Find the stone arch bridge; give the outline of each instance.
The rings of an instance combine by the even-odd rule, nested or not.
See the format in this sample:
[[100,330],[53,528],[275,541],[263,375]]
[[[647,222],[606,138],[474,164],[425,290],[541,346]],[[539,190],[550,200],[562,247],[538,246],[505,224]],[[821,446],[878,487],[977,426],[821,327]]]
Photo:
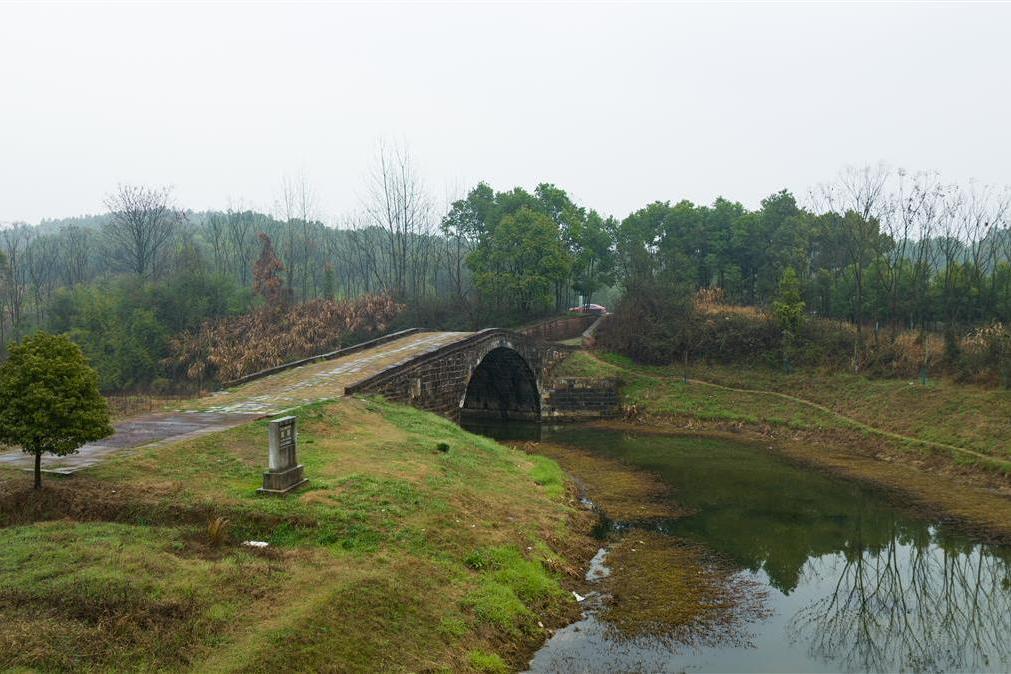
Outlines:
[[[84,446],[77,455],[43,458],[44,469],[68,474],[95,464],[107,456],[124,449],[155,444],[166,444],[231,427],[307,404],[346,395],[377,394],[458,420],[462,414],[529,420],[598,417],[618,412],[617,382],[554,377],[552,368],[578,347],[561,344],[550,340],[565,339],[587,329],[588,321],[566,318],[539,325],[525,332],[491,328],[477,332],[441,332],[413,329],[387,335],[355,346],[278,366],[226,384],[223,390],[188,403],[176,412],[156,412],[120,421],[111,437]],[[28,467],[29,455],[15,451],[0,453],[0,465]]]
[[538,419],[550,413],[550,388],[546,385],[552,367],[569,354],[573,348],[542,341],[520,333],[502,329],[488,329],[474,333],[378,373],[346,388],[346,394],[380,394],[387,398],[456,419],[464,412],[505,418]]
[[614,383],[553,377],[552,369],[578,347],[551,340],[580,335],[593,320],[558,319],[560,325],[542,324],[524,332],[495,328],[472,332],[443,332],[413,329],[395,333],[342,350],[282,365],[224,385],[227,389],[202,400],[204,410],[225,413],[269,414],[310,402],[346,395],[379,395],[457,420],[464,414],[534,420],[563,417],[600,416],[617,410],[617,394]]

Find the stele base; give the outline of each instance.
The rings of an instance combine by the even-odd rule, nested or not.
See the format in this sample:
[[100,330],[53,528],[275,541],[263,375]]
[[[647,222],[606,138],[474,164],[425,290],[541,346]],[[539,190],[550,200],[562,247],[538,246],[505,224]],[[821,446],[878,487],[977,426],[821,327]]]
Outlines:
[[263,486],[256,491],[261,494],[282,495],[289,493],[305,485],[308,481],[304,476],[304,466],[300,464],[283,471],[275,472],[268,471],[263,474]]

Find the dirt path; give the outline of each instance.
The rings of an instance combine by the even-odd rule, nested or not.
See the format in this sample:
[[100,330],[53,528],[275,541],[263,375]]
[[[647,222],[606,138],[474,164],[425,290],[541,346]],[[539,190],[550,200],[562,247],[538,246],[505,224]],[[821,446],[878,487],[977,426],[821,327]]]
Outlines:
[[[133,448],[155,444],[169,444],[233,427],[301,405],[342,396],[348,386],[436,349],[469,336],[468,332],[424,332],[410,335],[351,355],[314,363],[261,378],[238,387],[182,404],[178,410],[138,416],[116,424],[114,434],[106,439],[83,446],[78,453],[64,457],[43,456],[43,470],[67,475],[92,466],[113,454]],[[33,469],[33,456],[17,451],[0,453],[0,466]]]
[[894,440],[915,444],[929,448],[970,456],[990,462],[1005,464],[1001,459],[966,448],[939,442],[926,440],[889,431],[875,427],[815,402],[806,399],[775,391],[732,387],[703,380],[689,378],[688,382],[734,392],[772,396],[800,404],[833,416],[860,430]]

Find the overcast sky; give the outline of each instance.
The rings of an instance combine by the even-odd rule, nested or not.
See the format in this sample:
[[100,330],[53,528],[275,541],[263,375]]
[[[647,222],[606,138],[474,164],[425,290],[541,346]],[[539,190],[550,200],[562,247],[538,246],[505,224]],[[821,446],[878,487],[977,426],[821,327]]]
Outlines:
[[619,217],[656,199],[710,201],[720,194],[754,207],[762,197],[786,187],[801,195],[848,164],[888,163],[909,168],[939,170],[949,179],[1011,184],[1011,4],[649,4],[433,4],[387,5],[196,4],[0,5],[0,222],[101,212],[103,197],[120,182],[174,186],[179,205],[197,210],[239,203],[269,210],[284,175],[304,172],[318,193],[322,215],[332,217],[355,208],[378,138],[406,141],[433,195],[440,202],[484,179],[498,189],[554,182],[586,205]]

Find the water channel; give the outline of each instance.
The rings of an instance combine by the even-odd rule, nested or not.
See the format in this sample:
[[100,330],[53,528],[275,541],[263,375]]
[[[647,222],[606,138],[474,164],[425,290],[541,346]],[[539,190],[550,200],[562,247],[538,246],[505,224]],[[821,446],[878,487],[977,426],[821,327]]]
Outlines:
[[[657,475],[671,487],[674,499],[693,513],[679,519],[617,524],[608,537],[634,536],[636,527],[659,534],[673,546],[688,542],[704,546],[733,564],[733,574],[762,596],[764,611],[733,638],[683,642],[667,637],[622,634],[590,605],[581,621],[555,633],[529,665],[533,672],[1002,672],[1011,671],[1011,548],[981,544],[940,523],[925,520],[864,486],[798,467],[758,448],[721,439],[648,435],[573,426],[538,427],[513,423],[471,425],[470,430],[501,439],[535,439],[592,451]],[[606,540],[593,571],[607,566]]]

